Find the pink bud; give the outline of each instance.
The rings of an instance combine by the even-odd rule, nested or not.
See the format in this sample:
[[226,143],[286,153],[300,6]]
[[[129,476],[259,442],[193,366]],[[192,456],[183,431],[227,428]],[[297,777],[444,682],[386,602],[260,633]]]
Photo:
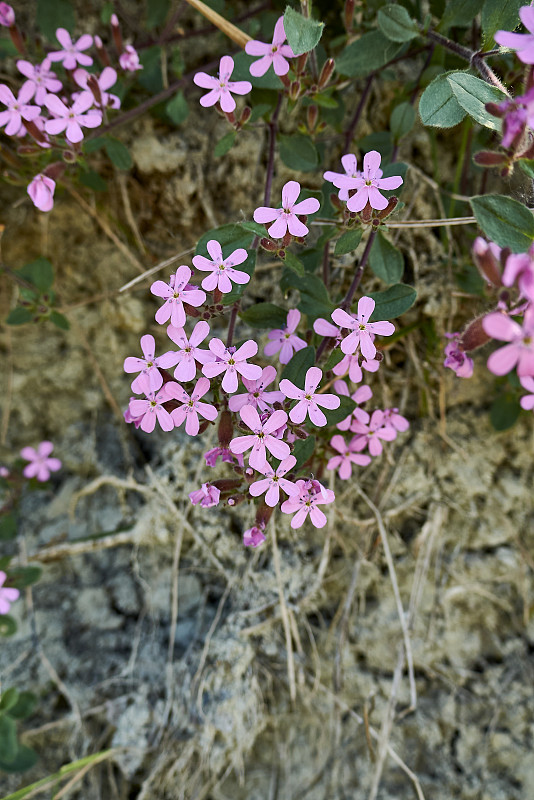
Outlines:
[[15,14],[13,8],[5,2],[0,2],[0,25],[6,27],[12,27],[15,23]]
[[37,174],[28,186],[27,191],[32,201],[37,208],[44,212],[50,211],[53,207],[53,198],[56,186],[55,181],[43,174]]

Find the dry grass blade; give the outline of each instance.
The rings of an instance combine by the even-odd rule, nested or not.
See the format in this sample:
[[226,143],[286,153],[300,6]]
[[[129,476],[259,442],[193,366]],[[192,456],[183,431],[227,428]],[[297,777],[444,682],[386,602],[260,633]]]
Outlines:
[[239,46],[244,48],[247,42],[252,38],[249,36],[212,9],[200,0],[186,0],[186,2],[202,14],[207,19]]

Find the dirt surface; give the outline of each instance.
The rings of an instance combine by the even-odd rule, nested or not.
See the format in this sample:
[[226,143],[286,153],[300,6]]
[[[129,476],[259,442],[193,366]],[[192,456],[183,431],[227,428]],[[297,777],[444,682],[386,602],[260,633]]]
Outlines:
[[[534,774],[532,571],[534,567],[533,428],[526,417],[507,433],[495,434],[487,420],[488,378],[481,359],[475,378],[462,382],[442,372],[436,351],[419,331],[398,342],[371,383],[377,404],[398,404],[412,425],[355,483],[338,485],[327,528],[291,531],[286,518],[276,518],[279,563],[271,539],[255,553],[242,547],[241,538],[253,515],[249,506],[203,510],[190,505],[186,494],[207,478],[202,455],[209,445],[179,432],[146,436],[121,422],[131,390],[122,369],[124,357],[137,353],[139,336],[150,331],[163,343],[147,278],[125,294],[117,291],[141,271],[190,247],[210,227],[251,216],[263,178],[262,137],[249,135],[222,160],[213,159],[213,144],[226,130],[221,119],[194,111],[187,125],[174,130],[148,119],[120,133],[133,152],[135,168],[95,202],[89,193],[60,195],[52,214],[42,216],[10,188],[5,190],[3,258],[13,269],[42,254],[57,268],[57,292],[73,326],[67,334],[50,326],[0,329],[3,457],[50,437],[64,466],[47,490],[23,497],[21,537],[15,549],[44,566],[43,578],[33,589],[33,612],[27,598],[13,606],[20,630],[0,645],[1,683],[39,692],[40,708],[24,725],[25,740],[41,754],[39,764],[23,776],[1,776],[2,794],[56,771],[64,763],[110,747],[114,754],[75,785],[68,796],[81,799],[196,800],[342,800],[352,798],[458,800],[531,800]],[[424,230],[396,237],[420,300],[405,321],[432,320],[439,337],[456,309],[447,258],[455,243]],[[441,215],[434,188],[413,169],[407,181],[414,198],[404,213],[422,219]],[[417,129],[400,156],[423,168],[427,138]],[[13,285],[2,278],[0,297],[2,319],[16,300]],[[281,300],[268,269],[261,280],[269,300]],[[278,165],[273,188],[276,193],[291,173]],[[320,186],[320,175],[302,176],[310,188]],[[414,670],[406,668],[405,642]]]

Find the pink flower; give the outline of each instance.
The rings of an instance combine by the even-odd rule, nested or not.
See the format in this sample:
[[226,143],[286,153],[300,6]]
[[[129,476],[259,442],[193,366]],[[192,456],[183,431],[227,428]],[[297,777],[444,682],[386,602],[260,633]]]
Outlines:
[[19,131],[22,125],[22,119],[32,121],[40,115],[41,110],[39,106],[27,104],[34,92],[33,86],[27,82],[19,90],[17,98],[15,98],[11,90],[4,84],[0,84],[0,102],[7,107],[8,109],[0,112],[0,127],[6,126],[5,131],[6,135],[11,136],[16,135]]
[[5,2],[0,2],[0,25],[6,27],[12,27],[15,23],[15,14],[13,8]]
[[301,527],[308,515],[313,525],[318,528],[322,528],[326,524],[327,519],[324,513],[317,506],[321,504],[329,504],[335,500],[334,492],[326,489],[316,480],[297,480],[296,485],[299,489],[299,495],[291,497],[284,502],[281,507],[282,512],[288,514],[294,514],[291,524],[292,529],[296,529]]
[[8,479],[6,478],[8,478],[10,474],[10,470],[6,467],[2,465],[1,467],[0,465],[0,478]]
[[342,189],[352,190],[357,189],[356,193],[347,200],[347,208],[353,212],[362,211],[369,201],[372,208],[382,210],[386,208],[389,201],[378,190],[392,190],[398,188],[404,180],[399,176],[382,178],[382,171],[380,170],[381,156],[379,152],[374,150],[364,155],[363,170],[360,176],[355,178],[339,176],[335,185]]
[[192,258],[193,266],[202,271],[208,271],[212,274],[204,278],[201,285],[207,291],[218,289],[224,294],[232,291],[232,282],[242,285],[247,284],[250,280],[250,276],[245,272],[234,269],[235,265],[242,264],[248,257],[247,251],[240,247],[224,260],[220,243],[215,240],[210,240],[207,244],[207,250],[213,260],[211,261],[205,257],[199,255]]
[[163,324],[170,319],[172,325],[176,328],[183,328],[186,320],[186,315],[184,307],[184,302],[194,307],[202,305],[206,299],[206,293],[188,284],[192,272],[188,266],[182,265],[177,270],[175,276],[171,276],[170,284],[165,284],[161,279],[151,284],[151,291],[154,295],[165,298],[165,302],[156,313],[155,318],[159,324]]
[[255,526],[251,528],[246,530],[243,535],[243,542],[244,546],[258,547],[260,545],[264,542],[266,538],[261,527]]
[[269,235],[276,239],[281,239],[288,232],[294,236],[301,237],[309,233],[309,229],[298,218],[298,214],[305,215],[314,213],[319,210],[320,204],[316,198],[309,198],[298,203],[296,202],[302,189],[297,181],[288,181],[282,189],[282,208],[259,207],[254,211],[253,218],[258,223],[275,222],[268,230]]
[[403,416],[398,413],[398,408],[392,408],[388,409],[384,409],[384,421],[391,426],[398,432],[404,432],[408,430],[410,426],[409,421]]
[[234,412],[238,411],[245,405],[251,405],[261,411],[271,410],[274,402],[283,402],[284,396],[282,392],[278,391],[272,391],[268,392],[264,389],[273,382],[277,375],[276,370],[273,366],[268,366],[263,369],[261,376],[258,380],[249,380],[246,378],[242,378],[243,383],[248,392],[247,394],[234,395],[229,401],[229,409]]
[[[363,175],[357,168],[357,160],[355,154],[347,154],[341,157],[341,163],[346,173],[337,173],[332,171],[328,171],[323,174],[324,179],[332,183],[340,190],[338,194],[339,199],[346,202],[349,198],[349,188],[358,188],[354,185],[354,179],[360,179]],[[382,177],[382,170],[377,170],[377,177]],[[345,180],[349,177],[350,181]]]
[[335,375],[345,375],[347,372],[352,383],[360,383],[363,379],[362,367],[369,372],[375,372],[379,370],[380,362],[374,359],[368,360],[363,359],[361,353],[358,352],[350,355],[345,355],[341,361],[332,368]]
[[207,466],[211,467],[215,466],[219,457],[221,457],[223,462],[234,464],[235,463],[242,467],[244,464],[244,460],[242,455],[233,455],[229,449],[220,447],[216,447],[206,452],[204,456]]
[[[144,415],[144,414],[134,417],[131,412],[129,405],[123,413],[125,423],[129,424],[133,423],[137,429],[139,428]],[[135,397],[130,397],[130,402],[136,399]]]
[[99,77],[95,75],[91,75],[84,69],[80,68],[75,70],[73,77],[78,86],[90,94],[94,102],[100,105],[100,100],[88,84],[88,80],[91,76],[97,81],[102,107],[110,107],[113,109],[119,109],[121,105],[120,97],[106,91],[117,82],[117,73],[112,67],[105,67]]
[[340,479],[345,480],[349,479],[352,474],[352,463],[361,466],[367,466],[371,461],[370,456],[353,452],[352,448],[352,444],[356,438],[355,436],[348,445],[340,434],[336,434],[332,438],[329,445],[341,455],[331,457],[327,464],[327,469],[337,469]]
[[367,322],[375,309],[375,302],[372,298],[364,296],[358,302],[358,313],[354,316],[341,309],[336,309],[330,316],[339,326],[353,330],[341,343],[341,351],[346,354],[354,354],[359,347],[364,357],[369,360],[374,359],[376,348],[373,342],[375,334],[389,336],[396,330],[392,322],[382,321],[371,323]]
[[130,401],[129,410],[131,416],[134,422],[139,422],[139,426],[143,431],[148,433],[153,432],[157,419],[163,431],[171,431],[174,427],[174,422],[170,414],[162,405],[171,399],[168,389],[171,383],[166,384],[156,393],[150,390],[150,381],[147,375],[142,374],[137,378],[141,384],[146,395],[146,399],[134,399]]
[[449,338],[453,339],[445,348],[444,352],[446,357],[443,363],[444,367],[452,369],[458,377],[465,378],[470,378],[474,370],[474,364],[473,359],[466,355],[459,342],[460,333],[454,333],[452,334],[444,334]]
[[45,121],[45,131],[51,135],[56,135],[65,130],[67,140],[72,143],[77,143],[83,140],[84,136],[81,127],[95,128],[102,124],[102,112],[90,108],[94,103],[94,97],[89,93],[81,93],[69,109],[57,96],[50,94],[45,97],[45,104],[48,110],[56,117]]
[[517,56],[523,63],[530,64],[534,64],[534,9],[530,6],[522,6],[519,11],[519,15],[523,24],[530,33],[526,34],[515,33],[502,30],[495,33],[494,38],[497,43],[502,46],[517,51]]
[[198,415],[213,422],[218,416],[218,412],[214,405],[203,402],[199,402],[200,398],[204,396],[210,388],[210,383],[207,378],[201,377],[198,381],[190,397],[178,383],[171,382],[166,385],[169,396],[184,404],[170,413],[176,427],[179,427],[185,419],[185,430],[188,435],[195,436],[198,434],[200,425]]
[[280,497],[280,487],[288,496],[296,496],[300,494],[300,491],[296,484],[282,477],[296,465],[296,459],[292,454],[282,461],[275,470],[266,461],[262,467],[256,469],[267,477],[266,478],[252,483],[249,488],[249,492],[253,497],[257,497],[266,492],[265,503],[272,508],[278,504]]
[[324,337],[334,338],[336,339],[341,338],[341,333],[340,328],[335,326],[330,322],[322,318],[317,318],[313,324],[313,328],[316,333]]
[[534,305],[531,305],[525,310],[523,327],[502,312],[493,312],[484,317],[482,324],[485,332],[495,339],[509,342],[510,343],[491,354],[487,363],[488,369],[496,375],[503,375],[509,373],[517,364],[517,373],[519,377],[534,376]]
[[274,434],[281,426],[287,422],[287,414],[281,410],[273,412],[264,424],[260,419],[258,412],[253,406],[248,405],[239,410],[240,416],[244,423],[253,431],[253,435],[246,435],[232,439],[229,446],[232,453],[241,454],[252,448],[249,460],[250,467],[260,470],[266,462],[266,448],[276,459],[285,460],[290,454],[290,448],[286,443],[279,440]]
[[23,475],[27,478],[31,478],[35,477],[38,481],[43,482],[48,480],[51,472],[54,472],[60,469],[62,465],[60,460],[54,457],[49,457],[55,446],[49,441],[42,441],[38,446],[37,450],[31,447],[24,447],[20,452],[21,457],[30,462],[23,470]]
[[521,295],[534,303],[534,246],[531,246],[528,253],[514,254],[508,256],[502,276],[502,282],[504,286],[510,287],[517,282]]
[[[369,420],[369,414],[363,409],[357,407],[343,420],[339,422],[336,426],[339,430],[344,431],[349,430],[353,421],[358,421],[366,424]],[[367,384],[360,387],[350,396],[353,401],[358,404],[366,402],[373,396],[371,388]],[[349,391],[345,382],[341,380],[337,380],[334,384],[335,391],[340,395],[349,396]]]
[[351,443],[351,449],[357,451],[361,451],[368,445],[369,451],[372,456],[379,456],[382,452],[382,445],[380,440],[388,441],[392,441],[396,438],[397,433],[393,426],[386,420],[384,412],[379,409],[373,412],[368,425],[358,421],[354,421],[351,426],[351,431],[360,435],[354,437]]
[[297,57],[296,55],[288,44],[284,44],[286,37],[283,20],[283,15],[277,21],[274,31],[272,43],[267,44],[257,40],[252,40],[247,42],[245,48],[247,54],[253,56],[262,56],[259,60],[252,63],[250,67],[250,72],[253,76],[258,77],[263,76],[272,64],[276,76],[286,75],[289,70],[289,64],[285,59]]
[[127,373],[135,373],[140,371],[141,375],[134,379],[131,385],[132,391],[136,393],[145,393],[145,382],[141,376],[148,376],[149,384],[149,392],[155,392],[159,390],[163,384],[163,378],[158,368],[168,369],[177,363],[177,354],[172,351],[168,352],[157,358],[155,356],[155,340],[152,335],[148,334],[141,337],[140,343],[144,358],[127,357],[124,362],[124,371]]
[[209,483],[204,483],[201,488],[190,493],[189,492],[189,497],[193,505],[196,505],[200,503],[201,507],[208,508],[218,505],[220,498],[220,490]]
[[53,200],[56,184],[54,180],[43,174],[38,174],[31,181],[27,188],[27,192],[35,206],[40,210],[44,212],[50,211],[53,207],[54,202]]
[[288,312],[287,319],[287,323],[285,329],[276,329],[269,332],[268,337],[271,341],[264,347],[264,355],[271,356],[280,351],[279,360],[281,364],[288,364],[294,353],[306,347],[306,342],[294,333],[300,323],[301,315],[297,309],[292,309]]
[[0,615],[8,614],[10,609],[10,605],[18,599],[20,594],[19,590],[15,588],[5,587],[4,586],[7,576],[5,572],[0,570]]
[[217,77],[210,76],[203,72],[196,73],[193,80],[197,86],[211,90],[200,99],[200,104],[204,107],[208,107],[214,105],[219,101],[223,111],[228,113],[233,111],[236,107],[236,103],[231,94],[245,95],[251,91],[253,85],[248,81],[231,81],[229,80],[234,68],[234,60],[229,56],[223,56],[220,61],[219,76]]
[[93,58],[81,52],[90,48],[93,42],[92,36],[85,34],[80,37],[76,43],[73,43],[69,32],[63,28],[56,29],[56,38],[62,46],[62,50],[49,53],[48,57],[51,62],[62,61],[65,69],[70,70],[75,69],[78,64],[82,66],[90,66],[93,62]]
[[179,351],[175,352],[175,359],[174,363],[179,365],[175,368],[174,377],[179,381],[187,382],[194,380],[196,373],[196,361],[203,365],[215,360],[215,356],[211,351],[201,349],[197,346],[206,339],[210,332],[209,324],[204,320],[200,320],[195,326],[189,340],[187,337],[183,328],[179,328],[169,325],[167,331],[168,337],[180,347]]
[[138,53],[132,45],[126,45],[119,58],[120,67],[125,71],[134,72],[144,68],[140,63]]
[[526,410],[534,410],[534,377],[530,376],[524,376],[520,378],[521,386],[529,392],[530,394],[522,396],[520,400],[521,407]]
[[44,105],[45,99],[47,92],[56,93],[62,90],[62,83],[57,78],[56,74],[50,70],[51,62],[49,58],[45,58],[41,65],[34,65],[25,60],[18,60],[16,63],[18,70],[28,79],[24,85],[27,84],[33,88],[34,100],[40,106]]
[[316,367],[310,367],[306,374],[304,391],[287,379],[283,379],[280,383],[280,388],[286,397],[300,401],[291,409],[289,416],[291,421],[298,424],[303,422],[307,414],[314,425],[321,427],[327,425],[327,419],[324,413],[320,410],[319,405],[328,409],[337,409],[340,404],[340,398],[333,394],[316,394],[315,391],[322,379],[322,371]]
[[248,364],[247,360],[257,354],[258,345],[250,339],[237,349],[233,347],[227,348],[219,338],[213,338],[209,343],[209,347],[218,360],[204,365],[202,371],[206,377],[211,378],[225,372],[222,382],[222,389],[228,393],[234,393],[238,387],[238,374],[250,380],[258,380],[262,374],[262,370],[260,366]]

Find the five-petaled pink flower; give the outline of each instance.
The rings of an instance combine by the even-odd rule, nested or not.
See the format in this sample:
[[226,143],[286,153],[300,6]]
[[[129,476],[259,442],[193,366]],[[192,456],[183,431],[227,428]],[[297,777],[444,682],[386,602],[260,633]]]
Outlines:
[[138,53],[132,45],[126,45],[123,51],[119,57],[119,64],[124,71],[134,72],[145,68],[140,63]]
[[517,56],[523,63],[530,64],[534,64],[534,8],[531,6],[522,6],[519,11],[519,15],[523,24],[529,32],[528,34],[522,34],[500,30],[495,33],[494,38],[497,43],[502,46],[517,51]]
[[340,479],[345,480],[349,479],[352,474],[352,465],[367,466],[371,461],[370,456],[354,452],[352,448],[353,443],[357,437],[354,437],[348,445],[340,434],[335,434],[330,441],[330,446],[340,454],[329,459],[327,465],[327,469],[337,469]]
[[333,374],[341,376],[348,374],[350,380],[354,383],[360,383],[363,379],[362,367],[369,372],[377,372],[381,363],[377,360],[372,359],[366,360],[359,351],[354,354],[346,354],[342,360],[333,367]]
[[281,364],[288,364],[294,353],[306,347],[306,342],[294,333],[300,323],[301,315],[297,309],[291,309],[287,315],[287,323],[285,329],[276,329],[269,332],[268,337],[270,341],[264,348],[264,355],[271,356],[280,351],[279,360]]
[[62,61],[65,69],[70,70],[75,69],[79,63],[80,66],[90,66],[93,62],[93,58],[82,52],[92,46],[93,40],[92,36],[85,34],[78,39],[76,43],[73,42],[69,33],[65,28],[58,28],[56,31],[56,37],[63,49],[59,51],[55,51],[48,54],[49,60],[53,62]]
[[57,78],[56,74],[50,69],[51,63],[50,58],[45,58],[41,65],[33,65],[31,62],[21,59],[16,62],[18,70],[28,79],[23,85],[27,84],[33,88],[34,100],[40,106],[44,105],[45,99],[48,92],[55,93],[59,92],[62,88],[62,83]]
[[286,59],[296,57],[296,55],[288,44],[283,44],[286,40],[286,35],[284,27],[283,16],[280,16],[275,26],[272,43],[268,44],[257,40],[248,41],[245,46],[245,50],[248,55],[255,56],[261,56],[260,59],[252,63],[249,69],[251,74],[256,77],[263,76],[272,64],[275,74],[279,76],[286,75],[289,70],[289,64]]
[[170,339],[178,345],[180,349],[175,354],[175,359],[174,363],[177,364],[174,375],[177,380],[186,382],[191,381],[196,377],[196,361],[203,365],[215,360],[215,356],[211,351],[201,349],[197,346],[203,342],[210,333],[210,329],[208,324],[205,320],[201,320],[195,326],[189,339],[187,337],[183,328],[177,328],[172,325],[167,326],[167,334]]
[[220,490],[209,483],[204,483],[201,488],[190,493],[189,492],[189,497],[194,506],[200,503],[201,507],[208,508],[215,506],[219,503],[220,495]]
[[404,432],[408,430],[410,426],[409,421],[403,416],[398,413],[399,409],[395,407],[387,409],[384,409],[384,421],[391,426],[398,432]]
[[496,375],[503,375],[509,373],[517,364],[517,373],[519,377],[534,376],[534,303],[526,309],[524,316],[523,327],[502,312],[493,312],[484,317],[482,324],[485,332],[495,339],[510,342],[505,346],[499,349],[490,355],[487,364],[488,369]]
[[29,121],[36,119],[40,114],[41,110],[39,106],[27,104],[34,92],[33,86],[29,82],[25,82],[19,91],[16,99],[9,87],[3,84],[0,85],[0,102],[8,108],[0,113],[0,127],[6,126],[5,131],[6,135],[11,136],[16,135],[21,128],[23,119]]
[[521,407],[525,410],[534,410],[534,377],[530,376],[524,376],[520,378],[521,386],[525,389],[531,393],[521,397],[520,401]]
[[176,427],[179,427],[185,419],[185,430],[188,435],[195,436],[198,434],[200,425],[198,415],[210,421],[214,421],[218,417],[218,412],[215,406],[204,402],[199,402],[202,397],[207,393],[210,388],[210,383],[207,378],[201,377],[198,381],[190,397],[179,384],[172,382],[167,383],[167,390],[169,395],[183,404],[170,413]]
[[210,91],[200,99],[200,104],[204,107],[208,107],[214,105],[219,101],[223,111],[228,113],[233,111],[236,107],[236,103],[231,94],[245,95],[251,91],[253,85],[248,81],[231,81],[229,80],[234,68],[234,62],[231,56],[223,56],[220,61],[219,72],[219,77],[211,76],[203,72],[196,73],[193,79],[195,84],[201,88],[210,89]]
[[373,340],[375,334],[388,336],[394,333],[395,327],[391,322],[381,321],[372,323],[368,321],[375,309],[375,302],[372,298],[365,296],[358,301],[358,312],[355,316],[348,314],[344,309],[335,309],[330,316],[339,325],[352,331],[349,335],[342,340],[341,345],[342,353],[353,355],[359,347],[365,359],[372,360],[377,352]]
[[242,378],[243,384],[247,390],[247,394],[234,395],[229,401],[229,407],[230,411],[237,412],[245,405],[249,404],[261,411],[271,410],[274,402],[283,402],[284,396],[281,391],[265,391],[266,387],[270,385],[275,379],[277,375],[276,369],[272,366],[268,366],[263,369],[260,379],[254,380],[250,380],[246,378]]
[[0,2],[0,25],[6,27],[12,27],[15,23],[15,14],[13,9],[10,5],[5,2]]
[[43,441],[38,445],[37,450],[31,447],[24,447],[20,452],[21,457],[31,463],[24,467],[23,473],[26,478],[31,478],[35,477],[38,481],[43,482],[48,480],[51,472],[54,472],[60,469],[62,465],[60,460],[54,457],[49,457],[55,446],[49,441]]
[[[355,154],[347,154],[342,156],[341,163],[346,173],[338,173],[331,171],[326,171],[323,175],[324,179],[332,183],[340,190],[338,193],[339,199],[346,202],[349,198],[349,190],[346,179],[348,178],[352,180],[356,178],[360,179],[363,175],[357,168],[357,160]],[[382,177],[382,170],[377,170],[377,177]],[[357,188],[351,184],[350,188]]]
[[41,173],[35,176],[27,187],[27,192],[35,206],[40,210],[44,212],[48,212],[53,208],[54,200],[53,200],[56,184],[54,180]]
[[244,546],[258,547],[260,545],[264,542],[266,538],[263,532],[264,527],[254,526],[244,531],[243,538],[243,542]]
[[127,357],[124,362],[124,371],[127,373],[133,373],[140,372],[141,374],[133,380],[131,385],[132,391],[139,394],[145,391],[145,383],[141,376],[147,376],[149,380],[149,391],[154,392],[158,391],[163,384],[163,378],[158,368],[168,369],[177,363],[177,355],[174,351],[170,351],[157,358],[155,356],[155,340],[152,335],[148,334],[141,337],[140,343],[144,358],[131,357]]
[[0,615],[8,614],[10,609],[10,605],[18,599],[20,595],[19,589],[4,586],[7,576],[4,571],[0,570]]
[[[366,385],[360,386],[351,396],[344,380],[337,380],[334,384],[334,388],[337,393],[342,396],[350,396],[353,401],[359,405],[368,401],[373,395],[371,388]],[[359,421],[364,423],[368,422],[370,417],[368,412],[357,406],[345,419],[337,423],[336,427],[341,431],[345,431],[350,429],[353,421]]]
[[295,496],[299,495],[300,491],[296,484],[282,477],[296,465],[296,458],[292,454],[282,461],[275,470],[266,461],[262,467],[256,469],[266,477],[251,484],[249,488],[249,492],[253,497],[257,497],[266,492],[265,501],[268,506],[273,507],[278,504],[280,497],[280,488],[289,496]]
[[309,198],[297,203],[301,188],[297,181],[288,181],[282,189],[282,208],[259,207],[254,211],[253,218],[258,223],[274,222],[268,230],[269,235],[276,239],[282,239],[287,232],[296,237],[302,237],[309,233],[309,229],[299,220],[297,215],[313,214],[319,210],[320,204],[316,198]]
[[257,353],[259,347],[253,340],[249,340],[238,348],[232,347],[227,348],[220,338],[213,338],[209,343],[209,348],[216,357],[218,361],[213,361],[204,365],[202,371],[206,377],[211,378],[225,372],[222,382],[222,387],[224,391],[230,394],[235,392],[238,387],[238,374],[250,380],[258,380],[262,374],[262,367],[247,363],[247,359],[254,357]]
[[206,299],[206,295],[204,291],[192,286],[188,283],[191,277],[191,269],[185,265],[181,265],[176,272],[175,276],[172,276],[168,285],[161,280],[154,282],[151,286],[151,293],[166,300],[156,313],[155,318],[159,324],[163,324],[170,319],[172,325],[176,328],[182,328],[186,320],[186,313],[184,307],[184,302],[194,307],[202,305]]
[[289,445],[277,438],[276,433],[287,421],[287,415],[283,410],[274,411],[263,424],[257,410],[252,406],[248,405],[239,410],[240,416],[244,423],[252,430],[254,434],[237,437],[231,440],[229,447],[232,453],[241,454],[252,448],[249,460],[250,467],[260,470],[266,462],[266,449],[270,452],[272,456],[280,460],[286,459],[290,454]]
[[48,94],[45,99],[45,104],[50,112],[56,117],[45,121],[45,131],[51,135],[56,135],[65,130],[66,139],[72,143],[77,143],[83,140],[84,135],[81,127],[96,128],[102,123],[102,112],[91,108],[94,103],[94,97],[89,92],[83,92],[76,99],[70,109],[56,95]]
[[398,176],[383,178],[380,167],[381,157],[380,152],[372,150],[364,156],[363,170],[358,178],[338,176],[335,185],[339,188],[349,190],[357,190],[355,194],[349,197],[346,207],[353,212],[360,212],[369,203],[373,209],[382,210],[388,206],[388,199],[381,194],[379,190],[392,190],[398,188],[403,182],[402,177]]
[[[117,72],[111,67],[107,66],[103,70],[100,76],[92,75],[82,68],[76,69],[73,75],[73,77],[78,86],[90,94],[94,102],[103,107],[110,107],[113,109],[119,109],[121,105],[120,98],[116,95],[109,93],[107,90],[116,84],[117,78]],[[88,83],[90,76],[96,81],[98,88],[95,94]]]
[[315,392],[322,379],[322,370],[317,367],[310,367],[307,371],[305,379],[305,388],[301,389],[286,378],[279,382],[280,389],[286,397],[300,401],[291,409],[289,416],[291,421],[298,424],[303,422],[307,414],[314,425],[321,427],[327,425],[327,419],[324,413],[320,410],[319,405],[330,410],[340,407],[340,398],[333,394],[320,394]]
[[281,512],[288,514],[294,514],[290,524],[293,529],[300,528],[308,516],[315,527],[320,528],[324,527],[327,521],[326,515],[317,506],[321,504],[329,504],[335,500],[334,491],[325,489],[317,480],[297,480],[296,485],[299,489],[299,495],[288,498],[281,506]]
[[357,434],[351,442],[351,449],[355,451],[361,451],[368,445],[369,453],[373,456],[379,456],[382,452],[382,444],[380,440],[388,441],[392,441],[397,437],[397,432],[393,426],[387,419],[383,411],[379,410],[375,410],[372,415],[368,424],[355,420],[351,426],[351,431]]
[[167,402],[172,398],[168,390],[172,382],[166,384],[156,393],[151,390],[149,376],[143,373],[137,377],[147,398],[143,399],[136,399],[130,400],[129,407],[129,411],[133,422],[145,432],[149,433],[153,431],[157,420],[164,431],[171,431],[174,427],[174,422],[169,412],[163,407],[163,403]]
[[224,294],[232,291],[232,282],[243,285],[250,281],[250,275],[243,271],[234,269],[235,265],[242,264],[248,257],[247,251],[241,247],[234,251],[224,260],[221,245],[217,240],[210,240],[207,244],[207,249],[212,261],[201,255],[193,256],[192,263],[198,270],[212,272],[202,282],[202,288],[207,291],[212,291],[216,288]]

